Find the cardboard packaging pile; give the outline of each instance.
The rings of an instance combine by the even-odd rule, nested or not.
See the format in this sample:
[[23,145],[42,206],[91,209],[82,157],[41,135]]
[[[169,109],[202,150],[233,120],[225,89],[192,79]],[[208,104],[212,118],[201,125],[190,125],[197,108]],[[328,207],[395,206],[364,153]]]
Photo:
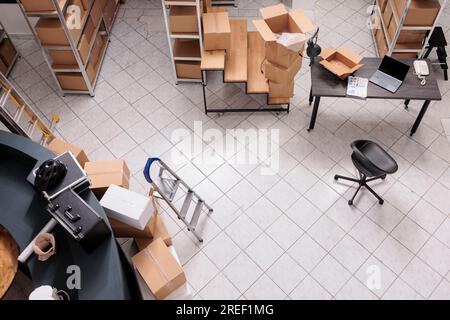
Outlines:
[[128,167],[124,160],[108,160],[104,161],[88,162],[84,166],[84,170],[90,179],[91,183],[90,189],[92,190],[98,199],[101,199],[110,185],[116,185],[126,189],[130,188],[129,187],[130,172]]
[[87,162],[89,162],[89,160],[84,150],[78,147],[68,143],[62,140],[55,138],[48,144],[47,148],[51,151],[55,153],[56,155],[60,155],[68,151],[69,151],[74,155],[76,159],[79,163],[81,167],[84,167]]
[[362,57],[355,53],[350,49],[345,47],[341,47],[336,49],[330,47],[323,50],[320,56],[324,59],[320,63],[320,64],[343,80],[347,79],[352,74],[363,66],[363,64],[360,64]]
[[306,40],[308,39],[307,33],[313,32],[315,28],[310,19],[304,14],[303,10],[295,10],[288,12],[283,4],[271,6],[259,9],[263,19],[252,21],[265,42],[266,59],[265,68],[265,76],[269,82],[269,97],[274,98],[291,98],[294,94],[294,80],[296,75],[301,68],[302,64],[302,56],[304,49]]

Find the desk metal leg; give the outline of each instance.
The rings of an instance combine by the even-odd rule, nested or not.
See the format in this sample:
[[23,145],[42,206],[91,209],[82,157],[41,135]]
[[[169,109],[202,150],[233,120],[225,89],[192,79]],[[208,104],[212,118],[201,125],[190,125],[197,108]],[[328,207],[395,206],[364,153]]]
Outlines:
[[314,129],[317,116],[319,106],[321,97],[320,96],[316,96],[315,98],[314,105],[311,118],[310,123],[309,129],[306,131],[310,131]]
[[314,99],[314,98],[312,94],[312,88],[310,89],[309,102],[310,107],[312,103]]
[[208,113],[206,97],[206,84],[204,75],[204,71],[201,71],[202,89],[204,105],[204,109],[206,116]]
[[408,109],[410,101],[410,99],[406,99],[408,100],[405,100],[404,105],[405,105],[405,109]]
[[429,106],[431,101],[430,100],[426,100],[423,105],[412,128],[410,134],[411,137],[417,130],[427,110]]

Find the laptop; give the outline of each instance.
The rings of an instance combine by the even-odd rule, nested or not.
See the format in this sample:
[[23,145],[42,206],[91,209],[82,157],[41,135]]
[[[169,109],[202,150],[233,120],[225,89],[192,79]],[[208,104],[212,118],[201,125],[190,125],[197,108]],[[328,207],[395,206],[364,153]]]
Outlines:
[[397,91],[403,82],[409,72],[410,66],[403,63],[388,56],[385,56],[379,68],[370,79],[370,83],[371,82],[393,93]]

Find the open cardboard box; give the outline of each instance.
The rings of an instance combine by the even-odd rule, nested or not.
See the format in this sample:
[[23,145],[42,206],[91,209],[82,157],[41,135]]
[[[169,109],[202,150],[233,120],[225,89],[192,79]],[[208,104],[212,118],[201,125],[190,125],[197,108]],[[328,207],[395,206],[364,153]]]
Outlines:
[[[297,59],[299,50],[303,52],[304,44],[308,38],[306,33],[314,31],[315,27],[309,18],[305,15],[303,10],[296,10],[289,12],[286,9],[283,4],[281,4],[259,9],[263,19],[257,20],[253,20],[254,25],[266,44],[266,57],[269,62],[276,64],[285,68],[287,68]],[[297,43],[292,43],[289,45],[299,47],[301,48],[297,51],[293,51],[282,45],[277,42],[278,37],[283,33],[297,33],[302,35],[297,41]]]
[[363,64],[360,64],[362,57],[355,53],[351,50],[349,48],[343,47],[336,49],[330,47],[323,50],[321,56],[324,60],[320,62],[320,64],[343,80],[345,79],[363,66]]

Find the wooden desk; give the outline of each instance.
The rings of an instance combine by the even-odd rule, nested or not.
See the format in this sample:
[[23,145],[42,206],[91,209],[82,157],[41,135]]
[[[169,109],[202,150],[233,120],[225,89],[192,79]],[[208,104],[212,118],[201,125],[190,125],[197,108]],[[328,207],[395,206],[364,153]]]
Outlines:
[[[429,61],[427,60],[431,74],[427,78],[427,85],[421,86],[420,81],[414,73],[413,61],[416,59],[401,59],[401,61],[411,66],[410,70],[402,85],[396,93],[392,93],[374,84],[369,82],[368,89],[368,99],[390,99],[405,100],[405,107],[407,108],[410,100],[423,100],[425,101],[413,126],[410,133],[411,137],[416,131],[429,106],[430,102],[434,100],[441,100],[442,98],[438,85]],[[346,98],[347,86],[347,81],[343,81],[316,62],[311,67],[311,88],[309,101],[310,106],[314,100],[314,106],[308,131],[314,129],[321,97],[333,97]],[[364,58],[361,62],[365,65],[355,73],[355,76],[369,78],[377,71],[382,60],[381,58]]]

